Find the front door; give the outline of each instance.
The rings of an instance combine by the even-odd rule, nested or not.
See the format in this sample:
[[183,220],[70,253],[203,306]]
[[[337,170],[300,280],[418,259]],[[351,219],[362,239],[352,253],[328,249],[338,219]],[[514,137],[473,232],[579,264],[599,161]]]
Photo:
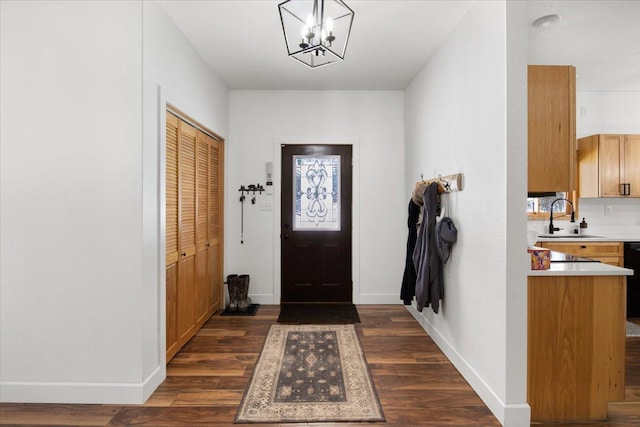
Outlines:
[[352,147],[348,145],[282,145],[281,244],[281,303],[303,302],[329,302],[352,303],[352,212]]

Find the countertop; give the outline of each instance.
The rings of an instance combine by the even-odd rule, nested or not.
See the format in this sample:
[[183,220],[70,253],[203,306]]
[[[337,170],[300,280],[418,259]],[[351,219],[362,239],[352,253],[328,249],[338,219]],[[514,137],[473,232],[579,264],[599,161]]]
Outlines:
[[[549,270],[530,270],[528,276],[630,276],[634,274],[633,270],[597,262],[552,262]],[[588,228],[584,234],[594,237],[577,237],[569,235],[562,237],[547,238],[539,237],[538,242],[560,242],[570,243],[589,242],[640,242],[640,226],[597,226]]]
[[629,276],[633,275],[633,270],[602,263],[598,262],[552,262],[549,270],[530,270],[527,276]]
[[[554,233],[562,237],[555,237],[551,238],[545,237],[539,237],[538,242],[594,242],[640,242],[640,226],[594,226],[587,229],[582,233],[592,237],[578,237],[571,235],[562,233],[563,231]],[[564,226],[561,222],[560,227]]]

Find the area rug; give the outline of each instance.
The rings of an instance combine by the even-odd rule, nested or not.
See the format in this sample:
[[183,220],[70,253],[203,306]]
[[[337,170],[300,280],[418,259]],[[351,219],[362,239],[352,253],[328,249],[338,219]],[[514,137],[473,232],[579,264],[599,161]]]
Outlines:
[[640,337],[640,325],[627,321],[626,324],[626,336],[629,337]]
[[253,376],[246,390],[235,419],[235,423],[339,422],[385,421],[354,325],[276,325],[271,326],[262,351],[254,369]]
[[360,323],[360,319],[355,305],[351,304],[344,304],[328,303],[330,304],[316,303],[308,304],[282,304],[280,308],[280,313],[277,322],[287,324],[347,324]]

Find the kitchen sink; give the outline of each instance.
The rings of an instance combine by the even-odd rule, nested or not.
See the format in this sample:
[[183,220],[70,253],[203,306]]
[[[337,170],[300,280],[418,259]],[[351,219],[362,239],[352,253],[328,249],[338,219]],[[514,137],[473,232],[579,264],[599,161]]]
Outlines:
[[579,234],[541,234],[537,237],[540,238],[546,239],[551,238],[569,238],[574,239],[579,238],[577,239],[584,238],[603,238],[600,236],[591,235]]

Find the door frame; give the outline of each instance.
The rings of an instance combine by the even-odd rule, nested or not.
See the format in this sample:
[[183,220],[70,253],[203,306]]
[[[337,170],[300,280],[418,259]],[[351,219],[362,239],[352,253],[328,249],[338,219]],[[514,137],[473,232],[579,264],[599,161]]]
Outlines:
[[273,267],[273,304],[280,304],[281,294],[281,243],[280,234],[281,214],[282,152],[281,145],[321,145],[325,144],[338,145],[352,145],[352,151],[352,250],[352,300],[354,304],[360,303],[360,195],[360,144],[358,139],[332,138],[275,138],[273,148]]

